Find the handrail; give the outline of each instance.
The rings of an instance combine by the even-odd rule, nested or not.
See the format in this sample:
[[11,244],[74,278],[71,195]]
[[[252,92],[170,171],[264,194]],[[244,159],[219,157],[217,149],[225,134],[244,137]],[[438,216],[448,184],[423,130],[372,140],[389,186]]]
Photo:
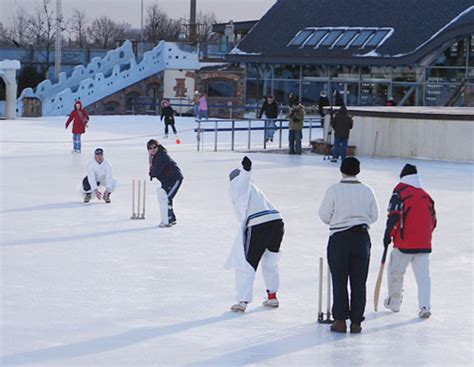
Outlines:
[[[196,120],[197,126],[194,130],[197,134],[197,151],[203,150],[204,144],[204,132],[214,132],[214,151],[217,151],[218,145],[218,132],[231,132],[231,150],[235,151],[235,133],[239,131],[248,131],[247,144],[247,149],[251,150],[251,144],[252,140],[251,135],[252,131],[264,131],[263,138],[263,149],[266,149],[267,142],[266,139],[267,124],[265,122],[270,119],[210,119],[206,120]],[[321,123],[321,116],[316,117],[308,117],[304,119],[303,129],[309,129],[308,142],[310,145],[312,138],[312,128],[322,128]],[[283,126],[283,123],[288,123],[289,119],[271,119],[276,124],[275,131],[279,131],[279,148],[282,149],[282,131],[289,129],[289,125]],[[213,123],[214,127],[202,127],[202,123]],[[237,122],[245,123],[247,126],[235,127]],[[264,122],[264,126],[252,126],[253,123],[260,123]],[[222,123],[230,124],[230,127],[219,127],[219,124],[224,124]]]

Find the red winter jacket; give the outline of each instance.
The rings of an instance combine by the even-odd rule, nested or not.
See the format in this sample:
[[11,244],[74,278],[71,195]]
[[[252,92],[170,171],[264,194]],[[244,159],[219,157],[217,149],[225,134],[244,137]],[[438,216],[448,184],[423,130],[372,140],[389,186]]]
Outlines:
[[[66,123],[66,130],[68,127],[72,120],[73,122],[72,134],[81,134],[85,133],[85,128],[89,120],[89,117],[87,111],[82,108],[82,104],[79,100],[74,103],[74,108],[69,117]],[[80,104],[80,109],[78,110],[75,108],[76,104]]]
[[431,245],[432,233],[435,228],[437,223],[434,202],[428,193],[420,187],[416,187],[405,183],[399,183],[394,189],[388,210],[388,216],[386,232],[386,236],[393,237],[394,247],[405,253],[410,253],[431,252],[432,244]]

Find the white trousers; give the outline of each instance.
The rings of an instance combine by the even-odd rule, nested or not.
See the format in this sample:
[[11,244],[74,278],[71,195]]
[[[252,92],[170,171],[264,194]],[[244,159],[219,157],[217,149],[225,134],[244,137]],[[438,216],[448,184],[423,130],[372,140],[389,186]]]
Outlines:
[[[280,257],[280,253],[272,252],[266,249],[259,263],[267,290],[273,293],[278,291],[280,279],[279,278],[279,268],[278,264]],[[243,301],[250,303],[253,299],[253,285],[255,278],[255,271],[246,271],[236,268],[235,272],[236,294],[236,299],[238,302]]]
[[[116,190],[117,184],[117,179],[115,178],[113,178],[109,187],[106,187],[104,182],[99,182],[99,184],[97,188],[101,187],[101,186],[106,188],[104,189],[110,193],[112,193]],[[92,193],[92,190],[85,191],[83,188],[82,181],[81,182],[79,185],[79,189],[83,197],[87,193]]]
[[391,251],[388,267],[388,274],[387,278],[388,284],[388,297],[392,298],[395,302],[401,302],[402,298],[404,275],[409,264],[411,263],[417,284],[418,288],[418,298],[419,308],[425,307],[430,310],[431,306],[431,282],[429,264],[430,264],[429,253],[419,253],[415,254],[403,253],[399,250],[395,248]]

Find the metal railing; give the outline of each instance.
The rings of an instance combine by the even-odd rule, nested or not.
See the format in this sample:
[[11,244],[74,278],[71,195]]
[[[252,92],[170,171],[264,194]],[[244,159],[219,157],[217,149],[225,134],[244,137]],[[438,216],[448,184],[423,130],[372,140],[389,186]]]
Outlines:
[[[247,131],[247,149],[250,150],[252,143],[252,131],[263,131],[263,149],[267,150],[267,141],[266,137],[268,128],[266,123],[267,119],[212,119],[208,120],[196,120],[197,128],[195,129],[197,142],[197,151],[203,150],[204,146],[204,133],[209,132],[214,133],[214,151],[218,151],[219,139],[219,133],[224,132],[231,132],[230,146],[231,150],[235,150],[235,145],[236,132],[243,131]],[[322,128],[321,121],[321,116],[315,117],[305,117],[304,122],[303,129],[308,130],[308,144],[311,145],[312,135],[312,130]],[[271,119],[276,122],[275,132],[278,132],[278,148],[282,149],[282,138],[283,130],[288,130],[288,119]],[[213,125],[213,127],[203,127],[203,124]],[[261,125],[263,122],[263,126],[251,126],[257,124]]]

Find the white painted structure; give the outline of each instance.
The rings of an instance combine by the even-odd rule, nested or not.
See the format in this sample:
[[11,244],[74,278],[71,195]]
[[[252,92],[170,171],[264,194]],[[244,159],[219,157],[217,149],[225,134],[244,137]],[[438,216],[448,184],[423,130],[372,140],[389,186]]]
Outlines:
[[[71,110],[75,100],[80,99],[83,105],[87,106],[142,80],[165,70],[178,70],[184,74],[188,70],[198,70],[200,66],[197,53],[181,49],[177,44],[162,41],[152,50],[144,53],[142,60],[138,64],[132,49],[131,44],[128,40],[122,47],[109,51],[103,59],[95,58],[87,67],[81,66],[76,67],[71,77],[67,78],[65,73],[61,73],[59,83],[53,85],[48,79],[38,85],[36,95],[42,102],[43,116],[67,115]],[[24,93],[31,93],[31,90],[25,89],[22,93],[21,99]]]
[[[0,60],[0,77],[4,80],[6,87],[6,100],[3,106],[4,113],[5,119],[16,119],[16,100],[17,90],[16,71],[20,69],[21,65],[19,60]],[[2,109],[0,106],[0,110]]]
[[354,126],[350,134],[349,145],[356,145],[356,155],[386,157],[392,156],[401,157],[412,157],[454,161],[474,161],[474,108],[418,107],[349,107],[349,113],[354,115]]

